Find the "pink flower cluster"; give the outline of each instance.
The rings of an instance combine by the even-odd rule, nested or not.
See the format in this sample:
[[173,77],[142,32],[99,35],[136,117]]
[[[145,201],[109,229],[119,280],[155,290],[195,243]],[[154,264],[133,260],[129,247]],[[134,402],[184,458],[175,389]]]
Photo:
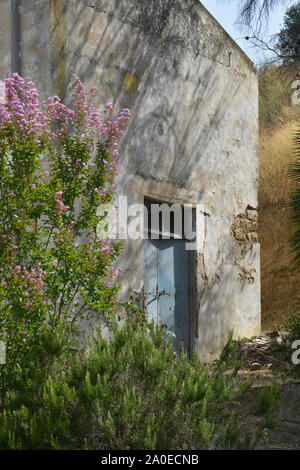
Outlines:
[[62,240],[60,231],[57,227],[54,231],[56,234],[55,243],[60,243]]
[[49,123],[54,124],[59,127],[58,128],[57,134],[53,133],[51,134],[55,138],[56,136],[60,137],[70,132],[75,121],[75,111],[69,108],[61,102],[61,99],[57,96],[53,97],[48,99],[45,104],[45,113],[47,117]]
[[75,119],[77,123],[81,123],[86,120],[91,112],[91,103],[93,100],[95,93],[95,89],[91,89],[88,93],[84,88],[83,84],[79,78],[76,78],[73,84],[72,96],[74,107],[76,112]]
[[105,105],[104,116],[105,116],[103,120],[101,119],[99,111],[95,109],[93,111],[88,117],[88,122],[90,126],[95,132],[99,139],[106,144],[105,150],[110,150],[111,147],[114,158],[118,157],[118,152],[117,147],[118,143],[118,139],[123,133],[126,125],[130,117],[130,111],[127,107],[121,111],[119,117],[113,121],[111,116],[113,107],[111,101]]
[[29,290],[42,291],[42,290],[44,286],[44,280],[43,280],[46,275],[46,271],[40,268],[40,264],[38,262],[36,266],[36,267],[29,270],[25,267],[22,269],[20,265],[15,266],[15,273],[17,274],[21,274],[21,277],[23,281],[24,279],[26,285],[27,285],[28,290],[24,290],[24,295],[28,297],[29,295]]
[[102,247],[101,245],[102,251],[102,253],[109,256],[113,254],[114,250],[114,249],[110,242],[106,239],[105,238],[102,242]]
[[[0,106],[0,132],[13,128],[13,140],[26,137],[32,136],[36,144],[40,143],[41,136],[48,138],[60,137],[81,128],[89,130],[96,139],[104,144],[106,150],[111,152],[114,159],[118,158],[118,139],[123,133],[130,116],[130,112],[128,108],[123,109],[117,119],[112,119],[113,106],[111,102],[106,104],[102,120],[100,114],[94,103],[96,90],[85,91],[84,87],[79,78],[74,81],[72,94],[74,110],[63,104],[58,96],[50,97],[44,104],[44,111],[40,111],[38,93],[32,81],[28,79],[24,80],[16,72],[12,77],[5,80],[6,94],[6,102]],[[80,167],[80,162],[76,162],[77,166]]]
[[69,207],[64,204],[62,200],[62,191],[59,191],[55,193],[55,211],[57,215],[61,215],[69,209]]
[[[72,96],[75,110],[76,110],[75,119],[78,123],[86,120],[87,125],[93,132],[99,140],[114,147],[117,147],[117,140],[119,136],[123,134],[123,130],[127,123],[130,117],[130,110],[126,108],[122,110],[118,118],[113,121],[111,117],[113,109],[113,104],[110,102],[107,103],[104,110],[104,119],[101,119],[99,109],[97,109],[94,103],[95,93],[96,89],[92,88],[88,93],[84,90],[84,87],[80,79],[76,79],[74,83]],[[113,153],[114,157],[118,156],[117,148],[114,148]]]
[[117,268],[113,266],[110,266],[109,271],[105,279],[105,283],[106,287],[111,288],[114,286],[116,279],[120,272],[121,271]]
[[14,130],[13,139],[16,140],[21,137],[27,137],[32,136],[37,144],[40,142],[38,136],[44,133],[47,134],[49,133],[47,116],[39,110],[39,102],[37,90],[34,86],[33,82],[29,79],[25,80],[16,73],[12,75],[12,77],[5,80],[6,96],[6,102],[0,106],[0,131],[3,131],[8,126],[12,126]]
[[[49,299],[43,295],[44,279],[47,274],[47,272],[41,268],[40,263],[37,262],[35,266],[29,269],[25,266],[15,265],[11,272],[5,270],[5,275],[6,279],[1,282],[2,287],[7,288],[14,287],[21,291],[21,296],[25,298],[26,302],[25,304],[27,309],[31,309],[33,306],[38,294],[38,298],[42,295],[43,305],[47,305]],[[4,276],[4,270],[2,267],[0,270],[0,277]],[[17,296],[20,300],[20,294],[17,294]]]

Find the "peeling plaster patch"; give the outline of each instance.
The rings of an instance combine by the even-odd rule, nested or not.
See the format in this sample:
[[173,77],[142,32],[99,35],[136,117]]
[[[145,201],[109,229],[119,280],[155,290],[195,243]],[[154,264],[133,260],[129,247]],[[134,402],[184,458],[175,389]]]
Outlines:
[[250,284],[254,284],[255,279],[254,277],[254,273],[256,273],[256,269],[246,269],[242,266],[239,265],[240,269],[240,272],[238,278],[240,282],[242,282],[246,281]]
[[247,252],[251,250],[252,245],[258,243],[258,210],[248,205],[244,213],[240,214],[234,218],[231,228],[231,233],[237,242],[240,246],[242,250],[241,257],[244,257]]

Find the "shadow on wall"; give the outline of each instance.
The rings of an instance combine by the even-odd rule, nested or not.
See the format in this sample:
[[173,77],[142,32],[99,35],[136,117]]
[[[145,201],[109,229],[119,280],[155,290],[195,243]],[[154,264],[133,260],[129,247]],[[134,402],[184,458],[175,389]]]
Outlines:
[[[156,180],[166,180],[179,186],[188,187],[191,176],[199,164],[214,135],[215,139],[244,77],[229,67],[229,56],[232,45],[223,33],[206,14],[199,3],[194,0],[184,2],[168,0],[141,2],[135,0],[121,1],[86,1],[74,0],[68,3],[71,8],[68,14],[68,36],[64,42],[67,46],[64,52],[59,51],[58,55],[63,56],[67,66],[66,85],[70,86],[74,75],[78,75],[86,85],[96,86],[99,91],[99,103],[112,100],[117,108],[128,107],[132,110],[132,119],[128,130],[121,143],[122,165],[127,172]],[[205,14],[205,23],[201,18]]]
[[[226,172],[234,173],[238,152],[231,158],[223,149],[224,126],[246,140],[249,127],[246,116],[237,110],[235,119],[232,110],[241,86],[247,85],[249,70],[244,74],[230,65],[230,55],[234,46],[223,31],[215,23],[196,0],[148,0],[144,3],[137,0],[113,0],[91,1],[69,0],[67,33],[61,46],[57,45],[57,56],[64,60],[66,73],[65,80],[67,100],[74,75],[79,76],[86,86],[97,87],[100,104],[112,100],[117,110],[123,107],[130,107],[132,115],[129,127],[122,139],[120,147],[120,174],[118,184],[127,193],[132,183],[132,177],[137,175],[146,180],[166,181],[182,188],[192,189],[200,195],[204,179],[210,177],[212,181],[217,181],[219,176],[224,180]],[[215,237],[221,248],[225,243],[224,253],[213,261],[220,276],[208,276],[204,263],[198,274],[200,278],[198,300],[201,305],[199,317],[195,314],[194,326],[196,337],[201,330],[201,341],[207,351],[212,344],[220,351],[230,330],[235,324],[235,316],[233,296],[242,294],[233,291],[232,286],[237,285],[236,289],[245,289],[246,282],[240,284],[235,261],[237,256],[243,262],[240,248],[228,230],[228,235],[219,234]],[[128,243],[125,256],[131,259],[133,265],[143,259],[143,243]],[[208,172],[201,176],[203,161]],[[239,130],[234,132],[235,122]]]

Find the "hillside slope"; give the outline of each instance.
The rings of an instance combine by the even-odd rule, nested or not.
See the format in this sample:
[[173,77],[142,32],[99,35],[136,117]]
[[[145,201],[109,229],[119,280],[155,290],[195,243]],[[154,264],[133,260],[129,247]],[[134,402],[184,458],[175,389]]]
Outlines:
[[288,195],[292,188],[287,173],[289,165],[293,158],[293,135],[300,121],[300,109],[291,104],[291,84],[297,77],[298,71],[294,69],[280,69],[272,67],[260,74],[260,164],[259,209],[260,214],[259,233],[261,247],[262,329],[267,330],[286,323],[289,317],[300,312],[300,272],[295,271],[291,262],[289,241],[291,233],[291,226],[289,220],[289,210],[287,206]]

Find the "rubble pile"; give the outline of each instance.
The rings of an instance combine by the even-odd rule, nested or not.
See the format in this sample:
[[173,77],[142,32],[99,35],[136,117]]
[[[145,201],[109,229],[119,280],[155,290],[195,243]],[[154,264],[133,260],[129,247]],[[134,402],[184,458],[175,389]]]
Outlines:
[[287,353],[287,349],[284,347],[288,333],[275,331],[274,332],[268,333],[262,336],[238,341],[238,346],[239,358],[244,357],[244,364],[243,368],[252,371],[268,370],[279,371],[287,371],[292,368],[291,359]]

